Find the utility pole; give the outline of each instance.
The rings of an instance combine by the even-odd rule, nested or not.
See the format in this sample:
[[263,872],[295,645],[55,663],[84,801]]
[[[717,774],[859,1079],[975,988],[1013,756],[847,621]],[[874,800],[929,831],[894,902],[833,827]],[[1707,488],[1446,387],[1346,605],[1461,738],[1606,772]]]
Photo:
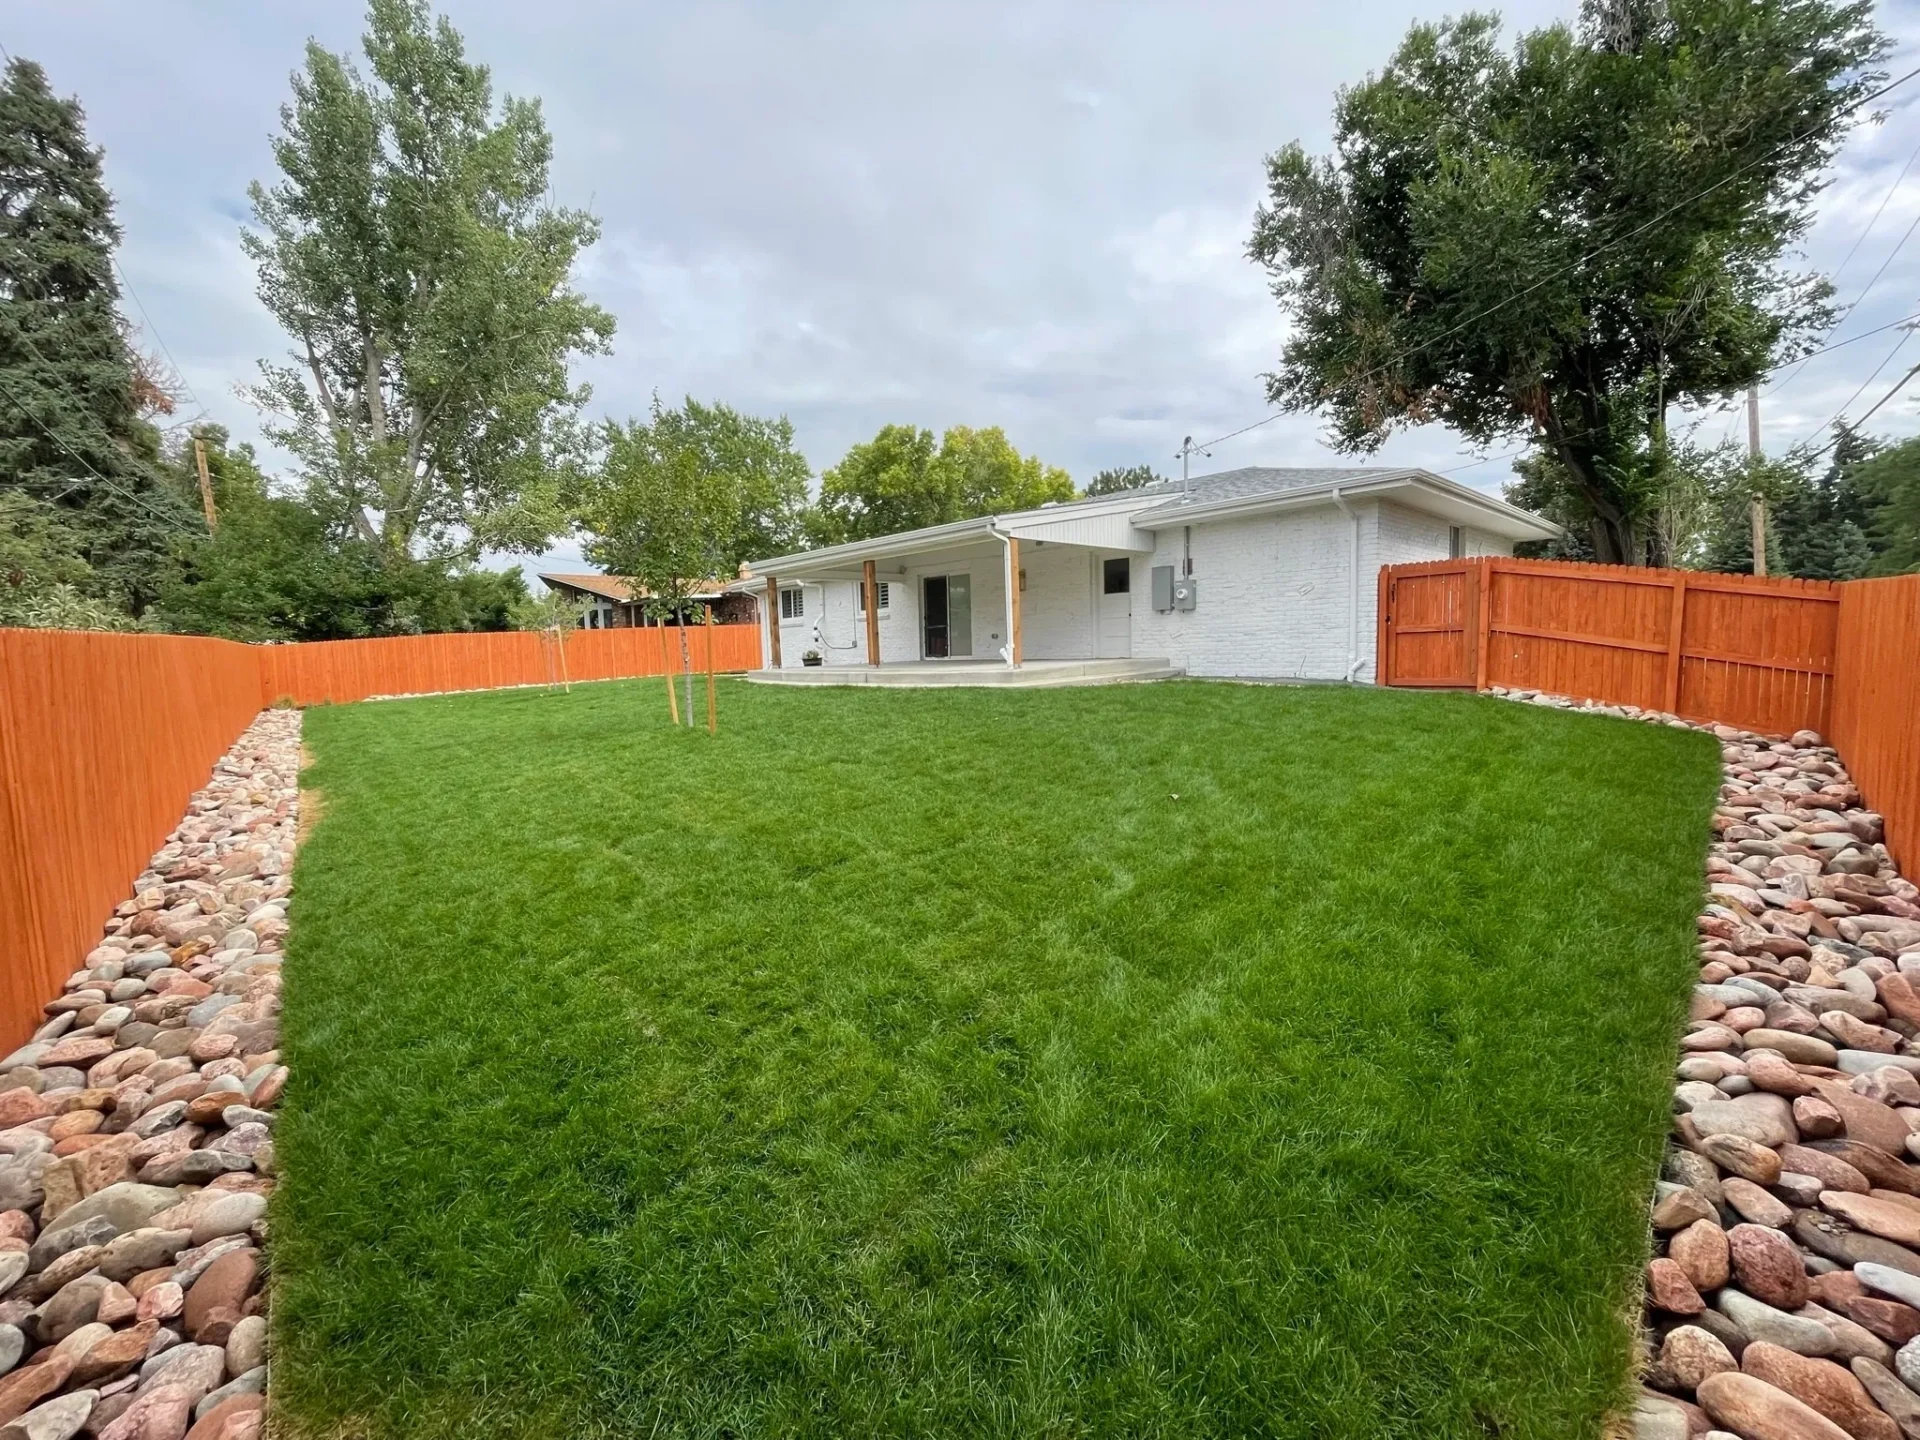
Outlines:
[[[1767,577],[1767,513],[1765,500],[1757,491],[1750,499],[1750,513],[1752,564],[1752,573],[1758,577]],[[1759,396],[1757,383],[1749,385],[1747,397],[1749,460],[1756,468],[1761,458]]]
[[218,517],[207,464],[204,441],[197,437],[193,441],[200,490],[205,518],[210,535],[217,533]]

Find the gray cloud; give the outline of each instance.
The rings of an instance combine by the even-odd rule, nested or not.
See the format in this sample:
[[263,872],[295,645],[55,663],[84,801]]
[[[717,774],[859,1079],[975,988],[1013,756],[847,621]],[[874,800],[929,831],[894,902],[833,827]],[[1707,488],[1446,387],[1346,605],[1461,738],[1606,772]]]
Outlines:
[[[599,414],[639,413],[654,390],[788,414],[816,471],[885,423],[1003,425],[1015,443],[1084,479],[1102,465],[1147,462],[1169,471],[1181,436],[1224,434],[1264,414],[1259,374],[1274,362],[1284,322],[1243,250],[1267,152],[1294,137],[1324,149],[1334,89],[1377,67],[1425,4],[1361,0],[1339,6],[1018,4],[633,6],[572,0],[529,6],[463,0],[444,7],[503,91],[541,96],[555,137],[554,196],[602,216],[606,236],[583,260],[579,283],[620,319],[614,355],[585,364]],[[286,344],[253,297],[253,275],[236,242],[248,181],[272,175],[268,141],[306,38],[357,51],[358,6],[29,3],[12,7],[6,42],[85,102],[128,233],[121,263],[200,406],[244,438],[258,423],[235,389]],[[1920,98],[1901,94],[1886,123],[1849,143],[1806,246],[1808,266],[1836,268],[1920,141]],[[1857,414],[1920,355],[1891,331],[1812,363],[1765,398],[1768,446],[1778,448],[1823,424],[1885,362],[1851,409]],[[1287,417],[1220,446],[1212,465],[1326,461],[1312,417]],[[1920,309],[1920,237],[1903,249],[1836,336],[1855,334]],[[1850,301],[1920,215],[1918,162],[1838,280]],[[1443,429],[1393,439],[1385,458],[1455,468],[1479,459]],[[1920,13],[1905,6],[1881,14],[1909,56],[1920,42]],[[1529,0],[1506,11],[1516,28],[1568,15],[1573,7]],[[1875,416],[1876,429],[1920,431],[1915,404],[1901,399]],[[1466,482],[1497,487],[1509,468],[1501,461],[1454,471]],[[1743,423],[1733,414],[1703,417],[1698,434],[1711,440]]]

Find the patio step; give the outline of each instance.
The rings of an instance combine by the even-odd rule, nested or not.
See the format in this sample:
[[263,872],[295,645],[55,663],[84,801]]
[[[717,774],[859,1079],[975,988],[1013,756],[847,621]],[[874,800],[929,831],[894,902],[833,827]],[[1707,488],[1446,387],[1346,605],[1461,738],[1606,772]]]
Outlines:
[[998,687],[1051,688],[1146,681],[1177,677],[1185,672],[1164,658],[1143,657],[1127,659],[1029,661],[1015,669],[996,662],[918,662],[871,667],[843,666],[750,671],[745,678],[752,683],[797,686],[873,686],[906,688]]

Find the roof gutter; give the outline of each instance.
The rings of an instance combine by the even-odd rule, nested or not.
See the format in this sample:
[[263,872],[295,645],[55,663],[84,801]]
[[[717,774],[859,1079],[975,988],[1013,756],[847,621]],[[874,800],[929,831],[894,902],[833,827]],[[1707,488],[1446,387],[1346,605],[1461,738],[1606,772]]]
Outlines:
[[1360,592],[1361,536],[1360,516],[1348,504],[1341,485],[1332,487],[1331,497],[1334,504],[1349,521],[1351,529],[1350,580],[1348,603],[1349,657],[1344,679],[1349,684],[1353,683],[1357,672],[1363,662],[1359,649],[1359,614]]

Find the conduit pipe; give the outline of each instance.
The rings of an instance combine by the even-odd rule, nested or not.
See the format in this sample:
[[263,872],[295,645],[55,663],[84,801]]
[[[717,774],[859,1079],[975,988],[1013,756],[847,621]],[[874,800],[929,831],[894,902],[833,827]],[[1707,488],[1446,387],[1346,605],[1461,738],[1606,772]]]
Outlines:
[[1353,683],[1357,672],[1363,662],[1359,645],[1360,578],[1361,556],[1361,528],[1359,514],[1348,505],[1341,487],[1335,486],[1330,493],[1333,503],[1350,522],[1351,536],[1349,601],[1348,605],[1349,659],[1344,678],[1346,683]]

